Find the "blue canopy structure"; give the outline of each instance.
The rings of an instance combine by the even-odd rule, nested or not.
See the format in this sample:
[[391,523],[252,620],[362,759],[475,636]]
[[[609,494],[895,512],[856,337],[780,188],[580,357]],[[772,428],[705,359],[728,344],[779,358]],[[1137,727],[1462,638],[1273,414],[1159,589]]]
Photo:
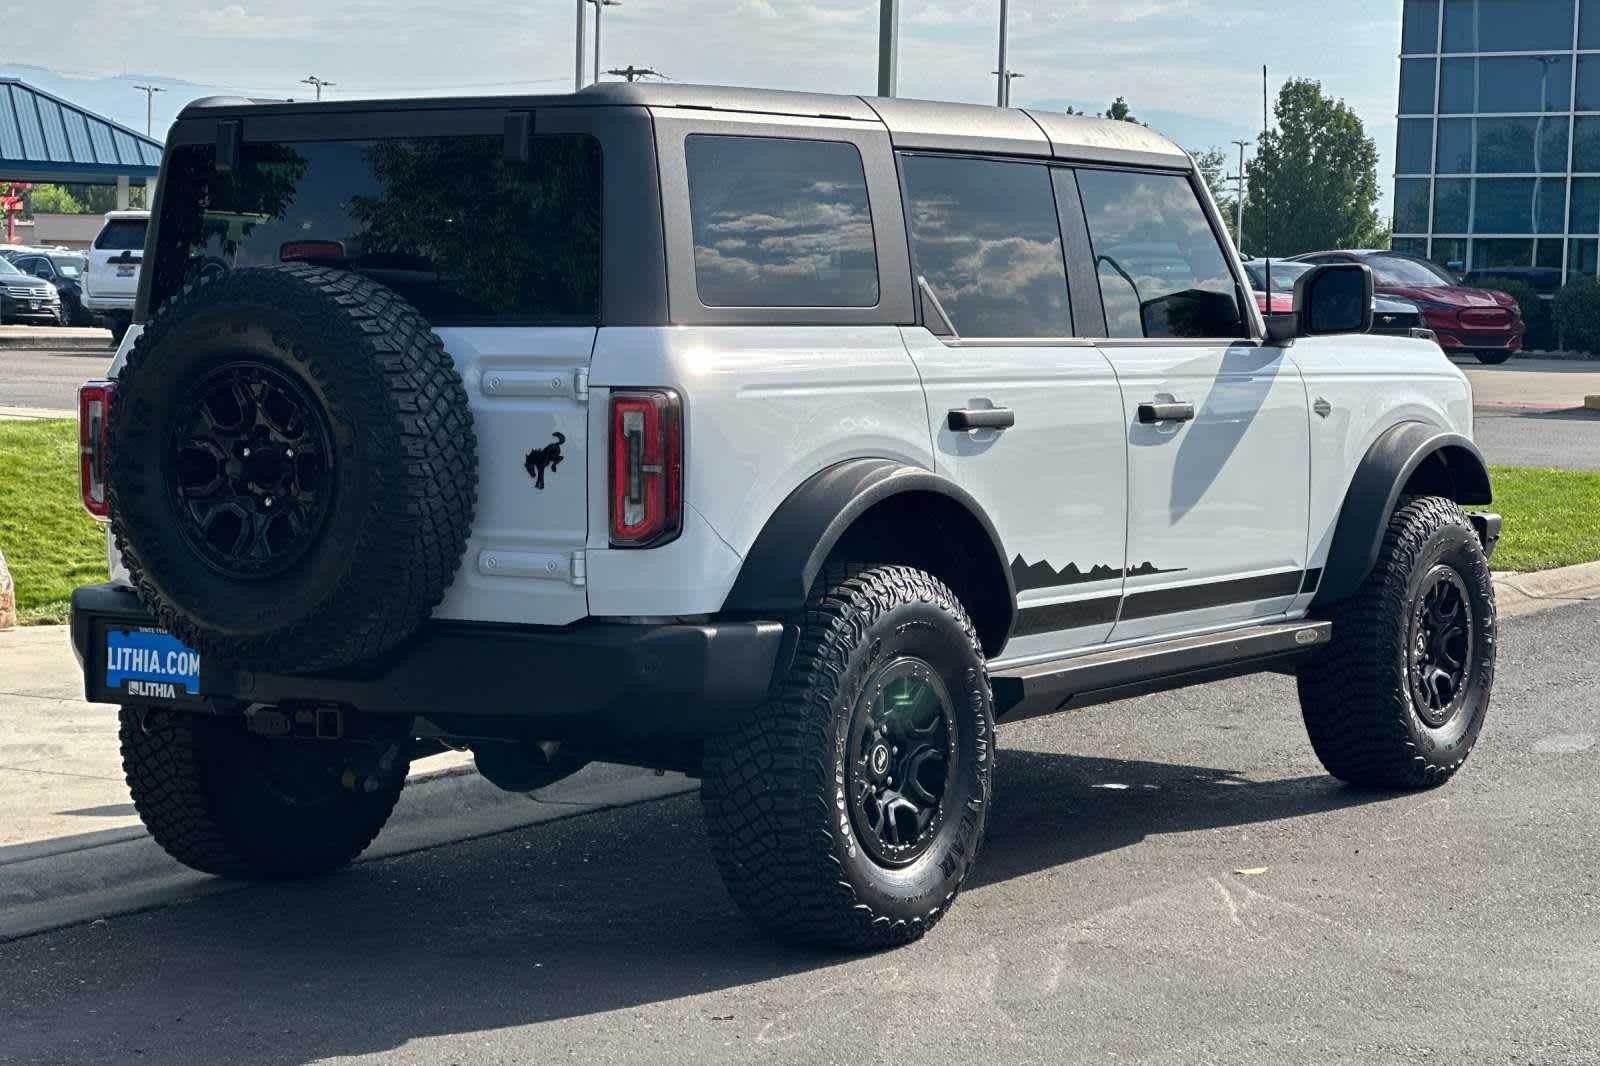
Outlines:
[[60,183],[115,184],[120,177],[133,180],[154,179],[158,174],[163,149],[161,143],[14,78],[0,78],[0,180]]

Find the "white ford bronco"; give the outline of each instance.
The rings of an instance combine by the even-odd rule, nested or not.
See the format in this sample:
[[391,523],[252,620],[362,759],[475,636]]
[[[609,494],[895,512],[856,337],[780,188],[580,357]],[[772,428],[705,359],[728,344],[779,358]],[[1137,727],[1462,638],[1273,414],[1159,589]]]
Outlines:
[[1191,158],[1146,128],[1078,116],[845,96],[619,83],[554,97],[278,104],[214,98],[186,108],[169,137],[135,317],[110,377],[82,391],[84,502],[109,521],[113,581],[76,592],[72,628],[90,699],[120,706],[125,773],[154,839],[192,868],[243,879],[313,876],[351,861],[384,825],[415,756],[469,746],[485,779],[529,791],[599,759],[699,776],[710,842],[731,895],[760,925],[789,938],[864,949],[916,939],[947,911],[977,858],[993,791],[996,724],[1250,671],[1294,673],[1313,749],[1337,778],[1390,789],[1439,785],[1463,763],[1491,698],[1496,619],[1488,562],[1498,532],[1485,465],[1472,441],[1468,382],[1431,342],[1370,335],[1372,276],[1357,263],[1317,267],[1297,281],[1294,313],[1263,318]]

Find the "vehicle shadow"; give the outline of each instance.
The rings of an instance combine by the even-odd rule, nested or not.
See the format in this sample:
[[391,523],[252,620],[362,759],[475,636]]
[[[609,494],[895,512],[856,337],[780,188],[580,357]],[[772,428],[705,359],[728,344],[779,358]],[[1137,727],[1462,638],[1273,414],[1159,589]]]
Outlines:
[[[698,802],[688,796],[555,823],[364,865],[319,881],[249,889],[9,945],[0,956],[0,1000],[10,1005],[6,1049],[21,1061],[51,1061],[69,1028],[73,1057],[121,1062],[136,1048],[147,1061],[297,1063],[389,1051],[419,1039],[508,1029],[563,1019],[598,1025],[607,1012],[676,1000],[850,963],[850,955],[774,945],[736,911],[706,854]],[[1385,794],[1350,789],[1322,776],[1258,782],[1223,768],[1106,759],[1002,749],[989,834],[969,891],[1136,844],[1152,835],[1292,819],[1380,800]]]

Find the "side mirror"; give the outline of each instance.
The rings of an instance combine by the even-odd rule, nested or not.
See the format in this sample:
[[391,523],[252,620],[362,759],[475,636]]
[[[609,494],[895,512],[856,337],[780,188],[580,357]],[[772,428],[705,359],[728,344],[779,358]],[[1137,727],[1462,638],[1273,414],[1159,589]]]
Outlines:
[[1295,337],[1370,332],[1373,320],[1374,280],[1370,268],[1360,263],[1343,262],[1317,265],[1299,277],[1294,286],[1294,312],[1290,314],[1270,314],[1265,317],[1268,341],[1281,344],[1291,342]]

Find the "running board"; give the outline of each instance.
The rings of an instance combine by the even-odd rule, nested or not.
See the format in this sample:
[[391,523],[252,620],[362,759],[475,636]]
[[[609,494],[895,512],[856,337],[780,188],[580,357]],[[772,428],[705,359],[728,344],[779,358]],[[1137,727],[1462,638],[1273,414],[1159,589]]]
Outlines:
[[1031,665],[998,670],[991,674],[997,719],[1008,722],[1060,711],[1265,670],[1284,670],[1331,640],[1332,624],[1326,621],[1278,622],[1244,629],[1175,639],[1149,645],[1100,651]]

